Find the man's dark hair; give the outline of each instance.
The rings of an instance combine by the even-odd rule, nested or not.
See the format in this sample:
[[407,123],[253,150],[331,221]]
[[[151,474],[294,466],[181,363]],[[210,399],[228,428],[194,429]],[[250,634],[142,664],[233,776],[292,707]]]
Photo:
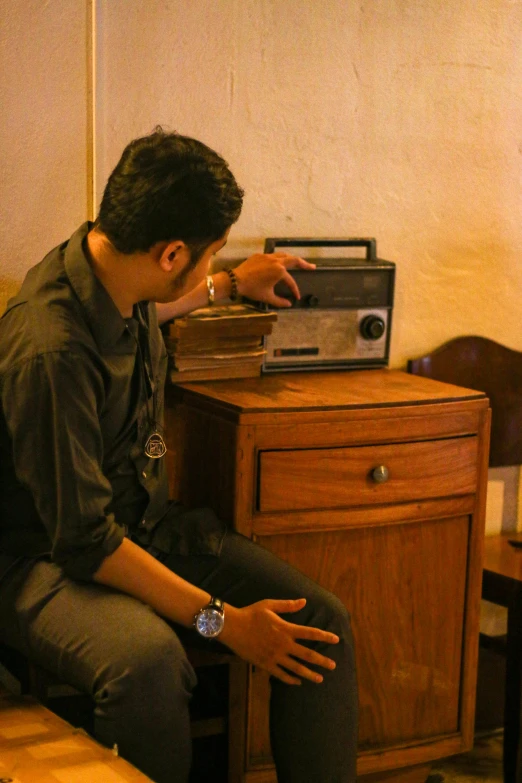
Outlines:
[[242,208],[243,194],[225,160],[214,151],[198,140],[175,133],[166,132],[158,126],[152,134],[134,140],[128,144],[107,182],[95,226],[104,233],[118,251],[125,254],[148,251],[156,242],[178,240],[184,241],[191,250],[191,266],[195,265],[206,248],[221,237],[230,226],[237,221]]

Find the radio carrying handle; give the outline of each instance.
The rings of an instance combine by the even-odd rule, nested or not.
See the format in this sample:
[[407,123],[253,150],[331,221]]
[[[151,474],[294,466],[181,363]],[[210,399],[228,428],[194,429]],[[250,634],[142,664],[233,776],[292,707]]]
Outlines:
[[271,253],[275,252],[276,248],[287,247],[366,247],[366,260],[371,262],[377,261],[376,238],[362,238],[328,239],[296,238],[268,238],[265,240],[264,253]]

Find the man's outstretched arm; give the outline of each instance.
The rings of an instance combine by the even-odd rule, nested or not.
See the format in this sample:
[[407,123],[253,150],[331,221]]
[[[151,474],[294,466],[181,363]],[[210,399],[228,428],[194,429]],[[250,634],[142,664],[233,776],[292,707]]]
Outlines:
[[[234,269],[238,282],[238,293],[253,300],[267,303],[277,307],[289,307],[290,303],[287,299],[277,296],[274,292],[274,286],[283,279],[294,295],[299,298],[299,290],[294,279],[287,270],[291,268],[315,269],[315,265],[310,263],[299,257],[282,252],[270,254],[255,254]],[[206,283],[204,279],[194,289],[178,299],[168,303],[156,303],[159,324],[177,317],[181,317],[194,310],[207,306],[208,298]],[[215,302],[227,300],[231,292],[231,282],[227,273],[223,271],[212,275],[215,289]]]

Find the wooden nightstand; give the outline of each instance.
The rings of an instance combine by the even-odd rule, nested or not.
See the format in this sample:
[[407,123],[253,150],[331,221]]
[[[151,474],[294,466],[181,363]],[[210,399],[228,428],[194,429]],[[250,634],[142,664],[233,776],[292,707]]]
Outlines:
[[[167,421],[173,492],[189,505],[209,505],[240,532],[251,537],[338,595],[352,613],[359,680],[360,722],[358,771],[367,781],[424,781],[432,761],[472,747],[477,662],[478,628],[490,417],[487,397],[480,393],[395,371],[369,370],[365,371],[279,374],[253,379],[192,383],[170,389]],[[236,688],[241,725],[233,728],[230,780],[234,783],[271,783],[276,780],[268,734],[268,677],[263,671],[244,666],[243,680]]]

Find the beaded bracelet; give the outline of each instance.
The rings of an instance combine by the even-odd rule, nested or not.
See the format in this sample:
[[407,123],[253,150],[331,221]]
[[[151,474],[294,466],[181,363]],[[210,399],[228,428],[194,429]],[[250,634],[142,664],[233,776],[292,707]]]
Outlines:
[[229,268],[225,268],[224,270],[228,275],[231,281],[231,292],[229,297],[233,302],[237,301],[239,297],[238,286],[238,282],[237,277],[233,269]]

